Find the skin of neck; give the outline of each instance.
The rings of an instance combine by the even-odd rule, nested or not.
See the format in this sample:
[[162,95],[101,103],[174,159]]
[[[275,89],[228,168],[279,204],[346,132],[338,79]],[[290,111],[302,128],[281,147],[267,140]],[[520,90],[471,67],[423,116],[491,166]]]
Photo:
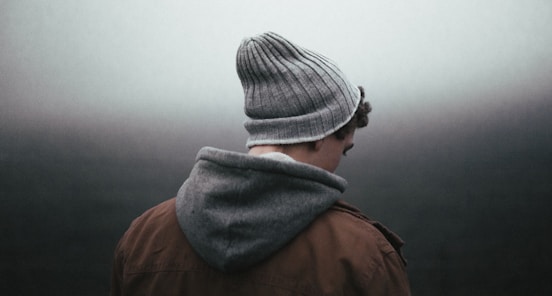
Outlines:
[[353,147],[353,143],[354,131],[341,139],[333,135],[326,136],[325,138],[312,142],[284,145],[261,145],[252,147],[249,151],[250,155],[258,156],[270,152],[278,152],[286,154],[295,160],[301,162],[315,166],[333,173],[337,168],[341,160],[342,155],[345,155],[347,151]]
[[284,145],[263,145],[255,146],[250,149],[248,154],[256,156],[271,152],[278,152],[286,154],[295,160],[301,162],[315,166],[326,170],[332,172],[336,169],[332,166],[328,166],[325,153],[322,149],[327,138],[312,142]]
[[310,163],[309,160],[311,157],[313,143],[299,143],[301,144],[283,145],[260,145],[251,147],[248,153],[250,155],[258,156],[264,154],[272,152],[277,152],[285,154],[297,161],[308,163]]

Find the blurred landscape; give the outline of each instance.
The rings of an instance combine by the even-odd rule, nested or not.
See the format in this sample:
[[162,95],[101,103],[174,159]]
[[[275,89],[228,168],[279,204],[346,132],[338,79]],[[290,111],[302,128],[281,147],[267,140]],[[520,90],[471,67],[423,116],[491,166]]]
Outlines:
[[[551,242],[552,174],[552,97],[544,97],[497,107],[493,114],[478,114],[452,125],[442,124],[401,128],[401,138],[384,131],[371,133],[367,127],[366,148],[357,148],[344,161],[338,172],[349,180],[350,186],[344,197],[373,217],[387,224],[407,241],[405,248],[414,295],[548,295],[552,290],[550,265],[552,260],[547,248]],[[4,295],[100,295],[108,292],[112,250],[131,221],[147,208],[174,196],[192,166],[197,148],[212,144],[223,148],[243,151],[244,132],[221,137],[214,131],[206,130],[204,136],[137,130],[120,131],[48,126],[19,129],[17,123],[2,122],[0,172],[2,203],[0,210],[2,236],[0,289]]]

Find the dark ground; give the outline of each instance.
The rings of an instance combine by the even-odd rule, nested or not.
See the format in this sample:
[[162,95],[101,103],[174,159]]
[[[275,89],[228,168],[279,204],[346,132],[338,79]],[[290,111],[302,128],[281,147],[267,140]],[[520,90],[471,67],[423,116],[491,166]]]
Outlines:
[[[523,102],[498,108],[492,115],[475,115],[465,121],[443,125],[438,122],[426,122],[424,127],[410,127],[406,122],[399,136],[376,131],[370,136],[373,141],[365,152],[353,151],[338,172],[349,180],[350,186],[345,198],[393,229],[407,241],[405,251],[414,295],[552,295],[552,259],[549,248],[552,225],[552,98],[545,97],[526,106]],[[176,136],[136,130],[116,131],[105,128],[68,127],[61,124],[24,124],[14,121],[3,123],[0,129],[0,227],[2,242],[0,249],[0,294],[5,295],[104,295],[108,292],[112,252],[118,240],[133,219],[146,209],[174,195],[187,175],[198,148],[221,135],[208,135],[200,141],[184,134]],[[244,139],[239,137],[223,147],[241,149]]]

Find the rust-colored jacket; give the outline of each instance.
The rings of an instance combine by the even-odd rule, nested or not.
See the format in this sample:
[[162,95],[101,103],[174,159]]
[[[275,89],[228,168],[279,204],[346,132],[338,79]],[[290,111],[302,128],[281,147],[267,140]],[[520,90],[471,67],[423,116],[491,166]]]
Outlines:
[[400,296],[409,294],[409,288],[402,258],[399,252],[402,242],[398,237],[381,225],[363,216],[359,211],[339,200],[347,184],[343,178],[319,168],[295,161],[283,161],[206,147],[200,150],[194,167],[175,198],[152,208],[134,221],[119,243],[115,255],[111,295],[387,295]]
[[262,262],[242,272],[224,273],[211,267],[193,250],[179,226],[175,212],[175,199],[171,199],[149,210],[134,221],[117,246],[113,267],[111,295],[383,295],[411,295],[403,259],[397,250],[403,244],[399,238],[378,223],[368,219],[356,209],[340,201],[313,221],[307,228],[280,250]]

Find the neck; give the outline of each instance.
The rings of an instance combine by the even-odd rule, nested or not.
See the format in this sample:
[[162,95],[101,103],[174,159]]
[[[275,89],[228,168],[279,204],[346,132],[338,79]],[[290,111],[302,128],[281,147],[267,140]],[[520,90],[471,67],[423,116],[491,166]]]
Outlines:
[[258,156],[264,154],[274,152],[278,152],[286,154],[288,154],[283,151],[285,150],[283,146],[277,145],[262,145],[258,146],[255,146],[250,149],[248,153],[250,155]]
[[258,156],[264,154],[273,152],[277,152],[285,154],[297,161],[309,163],[310,147],[307,143],[298,143],[300,144],[284,145],[263,145],[255,146],[250,149],[248,153],[250,155]]

